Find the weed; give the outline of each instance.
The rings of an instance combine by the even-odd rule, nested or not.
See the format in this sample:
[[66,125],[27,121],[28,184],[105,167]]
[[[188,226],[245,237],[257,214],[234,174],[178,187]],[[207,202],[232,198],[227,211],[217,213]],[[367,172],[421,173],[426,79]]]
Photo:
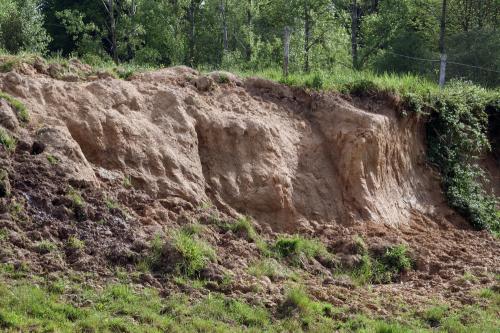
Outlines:
[[6,239],[7,237],[7,230],[5,228],[1,228],[0,231],[0,242]]
[[106,198],[105,202],[106,206],[109,210],[117,209],[118,207],[118,206],[117,202],[110,198]]
[[11,187],[9,179],[9,176],[6,170],[2,169],[0,169],[0,198],[3,197],[9,197],[11,194]]
[[318,90],[322,89],[324,85],[324,80],[323,76],[321,72],[315,72],[312,77],[307,79],[304,84],[305,84],[306,87]]
[[424,312],[423,317],[424,320],[432,327],[436,327],[440,326],[442,320],[445,316],[448,310],[448,307],[443,305],[438,305],[440,306],[435,306],[430,308]]
[[37,251],[42,254],[46,254],[54,251],[57,249],[57,245],[55,243],[45,240],[38,242],[35,246]]
[[284,267],[276,260],[272,258],[267,258],[257,261],[250,265],[248,269],[248,273],[256,277],[260,277],[265,276],[269,277],[272,281],[276,281],[280,279],[286,278],[289,274],[288,270]]
[[8,209],[12,219],[16,221],[22,222],[25,221],[24,213],[25,209],[25,203],[26,203],[24,198],[19,199],[17,198],[13,198],[10,203]]
[[29,113],[26,107],[23,103],[6,93],[0,91],[0,99],[3,99],[9,103],[16,111],[17,116],[22,123],[28,123],[30,119]]
[[72,209],[74,213],[75,218],[78,222],[82,222],[86,220],[88,216],[85,208],[86,204],[83,198],[79,192],[80,191],[78,191],[72,187],[70,187],[67,195],[68,197],[71,201]]
[[288,258],[293,264],[298,265],[302,264],[305,260],[315,258],[330,258],[331,256],[324,244],[317,240],[304,238],[298,235],[293,236],[283,236],[279,238],[272,247],[272,250],[278,258]]
[[11,152],[15,150],[17,144],[15,139],[11,136],[2,128],[0,128],[0,145],[4,146],[7,151]]
[[206,229],[205,226],[202,225],[198,223],[189,223],[181,228],[181,232],[182,232],[188,235],[195,236],[202,234]]
[[127,188],[131,188],[132,186],[132,181],[131,176],[128,175],[124,177],[122,183],[123,187]]
[[488,288],[483,288],[478,292],[478,296],[482,298],[489,299],[493,298],[495,294],[495,293],[492,289]]
[[181,231],[177,231],[172,236],[171,240],[173,248],[177,251],[181,258],[177,264],[177,268],[179,271],[187,276],[194,276],[204,269],[209,262],[215,260],[216,256],[214,249],[209,244],[194,236]]
[[75,236],[70,236],[66,243],[67,248],[71,250],[81,250],[85,248],[85,242],[81,240]]
[[259,236],[252,224],[249,218],[245,217],[243,217],[238,219],[235,223],[227,225],[227,229],[237,234],[240,234],[250,241],[251,241],[255,242],[259,237]]
[[360,264],[351,273],[354,280],[360,284],[373,283],[389,283],[395,280],[403,273],[411,269],[412,267],[412,262],[408,254],[408,248],[403,244],[389,247],[380,257],[374,257],[369,253],[363,240],[360,237],[357,242],[361,256]]
[[57,165],[59,161],[59,160],[56,156],[52,155],[51,155],[50,154],[46,156],[48,162],[52,165]]
[[218,83],[221,84],[226,84],[230,82],[229,76],[227,74],[223,73],[219,73],[218,78]]
[[333,321],[329,318],[332,314],[334,310],[331,304],[312,300],[302,287],[293,287],[288,292],[284,300],[278,309],[280,317],[289,318],[297,318],[301,321],[301,326],[307,328],[311,327],[311,330],[314,331],[313,327],[319,323],[321,323],[324,331],[333,331]]
[[68,198],[71,200],[73,207],[83,207],[85,206],[85,202],[81,195],[77,190],[72,187],[70,187],[68,193]]

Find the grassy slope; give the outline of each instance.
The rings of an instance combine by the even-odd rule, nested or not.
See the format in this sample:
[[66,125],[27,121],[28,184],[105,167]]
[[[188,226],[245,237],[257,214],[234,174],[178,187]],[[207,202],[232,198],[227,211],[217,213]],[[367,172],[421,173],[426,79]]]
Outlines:
[[3,270],[0,281],[0,330],[8,332],[28,331],[33,332],[240,332],[331,332],[337,330],[345,332],[497,332],[500,322],[497,315],[500,310],[500,294],[489,289],[481,290],[480,295],[486,306],[468,306],[458,311],[449,309],[446,305],[437,305],[421,311],[410,311],[390,323],[358,315],[346,321],[335,320],[336,316],[342,314],[343,309],[336,309],[327,304],[311,300],[301,288],[291,288],[278,314],[272,314],[266,308],[227,298],[220,294],[210,294],[201,300],[190,300],[188,295],[179,294],[164,298],[159,296],[156,291],[131,284],[125,276],[120,276],[117,282],[99,290],[75,278],[64,280],[34,279],[17,272]]

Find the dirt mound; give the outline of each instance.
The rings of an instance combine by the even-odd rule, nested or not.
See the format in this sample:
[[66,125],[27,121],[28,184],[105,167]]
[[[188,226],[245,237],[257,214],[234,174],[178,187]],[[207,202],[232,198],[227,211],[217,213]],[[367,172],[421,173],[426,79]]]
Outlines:
[[329,224],[367,221],[394,225],[409,223],[414,211],[432,215],[439,220],[454,215],[444,204],[438,181],[425,162],[422,123],[414,117],[400,118],[388,101],[371,102],[369,106],[334,95],[310,95],[262,79],[248,79],[244,82],[230,75],[218,73],[204,76],[187,67],[177,67],[132,76],[129,81],[108,78],[82,82],[65,82],[41,74],[23,75],[13,72],[0,75],[0,88],[24,102],[32,114],[29,128],[13,134],[21,140],[32,140],[42,143],[49,153],[62,160],[61,165],[78,180],[97,184],[105,175],[122,178],[130,177],[133,185],[160,199],[177,198],[193,205],[211,201],[228,212],[248,214],[277,230],[293,231],[310,223]]

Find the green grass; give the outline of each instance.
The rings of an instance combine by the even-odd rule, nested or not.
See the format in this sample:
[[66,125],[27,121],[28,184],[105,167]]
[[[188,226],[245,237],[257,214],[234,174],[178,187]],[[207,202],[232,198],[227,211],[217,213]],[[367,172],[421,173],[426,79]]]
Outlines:
[[[412,269],[413,264],[411,259],[408,254],[409,250],[406,246],[401,244],[389,247],[382,255],[376,257],[369,253],[363,241],[360,237],[357,241],[359,253],[361,256],[360,264],[354,270],[347,272],[357,284],[364,285],[370,283],[380,284],[393,282],[398,280],[399,276],[403,273]],[[345,273],[341,267],[339,273]]]
[[56,156],[52,155],[48,155],[46,156],[48,163],[49,161],[49,164],[53,165],[57,165],[59,163],[59,159]]
[[15,139],[11,136],[2,128],[0,128],[0,145],[2,145],[7,151],[11,152],[15,150],[17,144]]
[[10,95],[4,92],[0,91],[0,99],[3,99],[9,103],[16,111],[17,116],[19,120],[23,123],[28,123],[30,119],[30,116],[28,111],[25,105],[21,102]]
[[79,192],[75,189],[72,187],[70,187],[67,195],[70,200],[71,200],[73,207],[83,207],[85,206],[85,202],[83,198]]
[[196,236],[182,231],[177,231],[172,236],[171,240],[173,248],[177,251],[181,258],[176,264],[177,269],[183,274],[187,276],[194,276],[207,266],[210,261],[214,261],[216,258],[216,252],[210,245]]
[[[293,286],[286,291],[282,302],[274,312],[260,305],[252,305],[244,301],[215,293],[193,298],[183,294],[174,294],[166,298],[161,297],[157,291],[129,284],[113,283],[98,289],[83,283],[81,279],[63,279],[51,280],[39,279],[36,283],[16,273],[14,269],[5,267],[0,273],[0,331],[5,332],[177,332],[307,332],[357,332],[374,333],[397,332],[416,332],[497,333],[500,322],[498,317],[499,305],[491,300],[484,308],[473,305],[454,310],[444,305],[436,305],[420,313],[409,312],[388,322],[382,321],[370,316],[350,313],[326,303],[315,300],[301,287]],[[334,319],[340,312],[349,315],[345,320]]]
[[258,260],[252,263],[248,268],[248,273],[256,277],[261,277],[265,276],[269,277],[272,281],[276,281],[281,279],[292,278],[294,277],[294,273],[290,269],[279,263],[276,259],[272,258],[263,258],[265,259]]
[[72,250],[81,250],[85,248],[85,242],[81,240],[75,236],[70,236],[66,243],[67,248],[71,249]]
[[176,231],[165,241],[159,234],[151,241],[150,252],[147,258],[140,262],[138,269],[142,271],[151,270],[161,272],[171,272],[173,267],[176,273],[186,277],[193,278],[198,276],[199,272],[205,268],[208,264],[216,259],[216,252],[208,243],[204,241],[195,233],[193,233],[191,228],[185,228]]
[[44,254],[52,252],[56,250],[57,250],[57,244],[54,243],[46,240],[45,240],[38,242],[35,246],[38,253]]
[[262,254],[269,255],[269,249],[267,244],[258,233],[255,229],[249,217],[242,217],[237,219],[235,223],[230,224],[228,223],[223,225],[223,228],[243,237],[249,241],[255,243],[257,247],[261,252]]
[[328,260],[333,256],[328,251],[323,243],[317,240],[305,238],[299,235],[294,235],[292,236],[283,236],[279,237],[270,249],[273,254],[277,257],[289,260],[294,265],[301,265],[306,260],[314,258],[318,259],[322,258]]

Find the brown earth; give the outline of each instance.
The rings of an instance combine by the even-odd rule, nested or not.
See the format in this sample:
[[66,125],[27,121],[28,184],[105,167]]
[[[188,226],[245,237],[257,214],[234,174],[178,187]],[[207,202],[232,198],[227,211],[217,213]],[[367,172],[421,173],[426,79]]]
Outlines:
[[[196,294],[216,290],[274,307],[283,296],[286,279],[256,278],[248,273],[248,267],[260,257],[256,244],[220,227],[213,219],[231,221],[242,214],[251,216],[257,229],[267,241],[283,233],[299,233],[321,239],[342,264],[359,261],[359,255],[352,251],[355,236],[362,236],[370,249],[375,252],[394,244],[408,244],[417,269],[404,275],[398,283],[362,288],[332,273],[325,264],[313,259],[305,264],[302,279],[314,296],[355,312],[373,312],[386,317],[397,310],[394,298],[414,304],[430,302],[430,297],[463,304],[474,302],[470,290],[493,286],[500,267],[500,243],[487,233],[474,231],[448,206],[441,191],[438,173],[426,164],[423,121],[415,116],[400,117],[397,98],[359,98],[330,93],[320,94],[291,88],[257,78],[241,80],[229,74],[213,73],[206,76],[184,66],[135,75],[126,81],[103,75],[87,75],[86,79],[51,74],[51,69],[39,64],[35,68],[25,64],[19,71],[0,74],[0,89],[25,103],[32,117],[25,127],[17,120],[16,113],[7,103],[0,103],[0,125],[19,141],[13,153],[0,146],[0,168],[7,171],[13,194],[0,200],[0,229],[7,230],[6,240],[0,250],[0,262],[11,263],[18,267],[27,263],[33,272],[40,274],[63,274],[69,271],[92,272],[98,280],[112,279],[117,266],[131,271],[149,252],[151,239],[157,234],[167,233],[179,226],[198,221],[207,227],[203,237],[216,248],[219,259],[201,274],[213,282],[206,289],[189,291]],[[158,288],[167,294],[186,287],[166,277],[143,274],[136,279],[144,285]],[[42,240],[50,240],[64,250],[46,253],[39,245]],[[73,236],[85,242],[85,249],[69,248],[66,243]],[[70,195],[76,188],[85,203],[81,208]],[[228,273],[234,281],[229,288],[221,282]],[[463,279],[466,273],[472,273],[476,279]],[[498,188],[498,177],[494,178],[493,188]],[[222,84],[221,75],[230,79]]]

